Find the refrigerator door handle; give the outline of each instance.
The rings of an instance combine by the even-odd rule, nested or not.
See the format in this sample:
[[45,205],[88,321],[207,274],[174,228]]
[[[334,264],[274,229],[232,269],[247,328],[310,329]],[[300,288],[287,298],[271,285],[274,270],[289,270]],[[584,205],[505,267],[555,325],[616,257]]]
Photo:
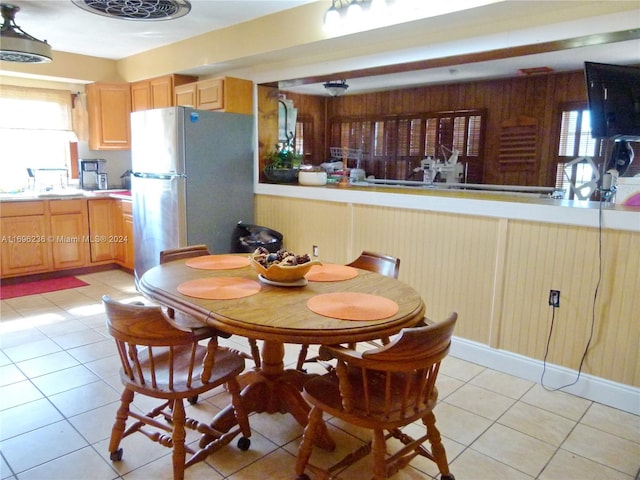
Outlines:
[[170,180],[174,178],[187,178],[186,174],[167,173],[165,174],[155,173],[137,172],[133,172],[131,175],[138,178],[157,179],[166,180]]

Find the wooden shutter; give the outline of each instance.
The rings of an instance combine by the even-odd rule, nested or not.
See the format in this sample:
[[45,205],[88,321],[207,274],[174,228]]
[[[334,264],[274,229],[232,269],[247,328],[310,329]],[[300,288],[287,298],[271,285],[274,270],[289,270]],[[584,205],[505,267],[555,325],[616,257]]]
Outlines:
[[538,160],[537,144],[538,146],[538,123],[535,118],[523,116],[519,116],[505,121],[501,123],[500,144],[498,162],[501,172],[514,171],[526,171],[535,172]]

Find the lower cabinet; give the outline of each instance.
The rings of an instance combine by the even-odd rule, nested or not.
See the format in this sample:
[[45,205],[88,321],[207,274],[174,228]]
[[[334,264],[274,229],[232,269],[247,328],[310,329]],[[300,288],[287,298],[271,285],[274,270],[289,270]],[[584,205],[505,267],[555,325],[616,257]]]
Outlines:
[[72,200],[57,200],[48,202],[50,215],[49,220],[50,225],[52,257],[54,270],[83,267],[87,264],[89,255],[89,245],[87,233],[88,229],[87,209],[85,200],[80,199]]
[[120,234],[122,240],[121,247],[117,260],[119,264],[128,269],[133,270],[134,268],[134,254],[133,227],[132,202],[123,200],[119,202]]
[[105,197],[93,199],[60,199],[12,202],[2,202],[0,209],[0,277],[4,278],[115,263],[132,271],[134,266],[133,222],[131,201]]
[[[134,231],[133,218],[131,212],[123,215],[123,221],[124,231],[125,237],[129,240],[126,244],[124,260],[124,266],[132,270],[134,269],[134,248],[133,229]],[[129,201],[129,208],[131,208],[131,204]]]
[[90,242],[90,255],[91,263],[114,262],[133,271],[134,263],[133,253],[134,249],[133,240],[133,229],[132,206],[130,201],[110,198],[88,200],[88,211]]
[[102,199],[92,199],[87,201],[88,207],[89,231],[90,259],[91,263],[113,262],[117,256],[117,244],[114,240],[119,234],[119,230],[116,221],[116,200],[109,198]]
[[34,202],[19,202],[3,203],[0,213],[1,242],[0,247],[0,276],[4,277],[40,273],[52,270],[52,263],[48,224],[44,200]]

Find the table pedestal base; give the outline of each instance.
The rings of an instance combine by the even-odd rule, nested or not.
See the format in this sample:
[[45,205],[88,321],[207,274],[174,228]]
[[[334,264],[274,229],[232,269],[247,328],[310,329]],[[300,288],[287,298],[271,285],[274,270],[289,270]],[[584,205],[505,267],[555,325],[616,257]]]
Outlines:
[[[298,370],[285,370],[283,362],[284,354],[284,345],[279,342],[265,341],[263,346],[261,369],[245,372],[239,378],[240,385],[246,385],[241,392],[243,405],[247,412],[266,413],[290,413],[300,425],[306,426],[310,407],[301,394],[304,383],[312,376]],[[236,423],[233,407],[229,405],[216,415],[211,425],[215,430],[225,432],[231,429]],[[317,442],[317,446],[327,450],[335,449],[335,443],[323,424],[324,433]]]

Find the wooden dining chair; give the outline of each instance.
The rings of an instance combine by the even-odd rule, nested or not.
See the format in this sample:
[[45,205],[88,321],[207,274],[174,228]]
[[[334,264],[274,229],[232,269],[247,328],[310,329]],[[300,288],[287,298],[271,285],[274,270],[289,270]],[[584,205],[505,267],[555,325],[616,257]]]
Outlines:
[[[399,274],[400,259],[392,256],[367,251],[363,251],[358,258],[346,265],[352,267],[374,272],[397,279]],[[304,364],[314,362],[320,362],[319,356],[308,356],[308,351],[309,345],[303,344],[299,352],[296,369],[303,370]],[[389,337],[384,337],[379,340],[379,344],[384,344],[389,343]],[[350,347],[355,349],[355,344],[351,344]],[[377,342],[372,345],[379,345]]]
[[[296,465],[297,480],[308,480],[307,469],[319,478],[328,479],[369,454],[373,454],[373,480],[389,478],[419,455],[427,458],[436,464],[443,480],[455,480],[449,470],[446,452],[435,424],[433,409],[437,402],[438,392],[435,385],[441,361],[448,353],[457,315],[453,313],[445,320],[438,323],[403,329],[388,345],[362,352],[340,346],[321,346],[322,354],[337,359],[336,370],[311,379],[305,383],[303,395],[312,407],[299,449]],[[330,467],[324,468],[309,463],[316,438],[322,430],[324,412],[347,423],[372,430],[372,439]],[[411,436],[401,430],[419,419],[426,428],[424,434]],[[397,439],[404,445],[388,457],[386,441],[391,438]],[[424,444],[428,439],[430,451]]]
[[[249,449],[251,432],[246,411],[242,405],[237,377],[245,368],[245,359],[233,350],[218,347],[215,329],[205,328],[188,332],[174,328],[166,319],[161,307],[119,303],[104,295],[103,300],[107,316],[107,329],[115,340],[121,363],[120,378],[124,386],[120,404],[112,430],[109,448],[111,461],[121,461],[124,452],[120,445],[122,439],[138,431],[151,440],[172,449],[173,473],[174,480],[183,480],[185,468],[205,459],[212,453],[231,442],[237,434],[242,433],[237,445],[241,450]],[[206,424],[186,416],[184,401],[219,386],[224,384],[230,392],[238,426],[225,433],[217,432]],[[142,414],[131,408],[136,393],[161,400],[161,404],[146,414]],[[200,433],[202,438],[197,451],[185,443],[186,433],[185,427]],[[126,424],[129,419],[135,420],[127,428]],[[200,341],[207,341],[205,346]]]
[[358,258],[346,265],[374,272],[393,278],[398,278],[400,265],[400,259],[390,256],[367,251],[363,251]]
[[[204,244],[167,249],[160,252],[160,265],[171,261],[187,259],[211,254],[205,244]],[[167,308],[167,314],[178,328],[188,328],[192,329],[201,328],[203,324],[189,315],[175,310],[171,308]],[[244,358],[251,358],[257,367],[261,366],[260,352],[255,339],[248,339],[251,355]],[[219,337],[229,338],[231,335],[225,332],[218,332]]]

